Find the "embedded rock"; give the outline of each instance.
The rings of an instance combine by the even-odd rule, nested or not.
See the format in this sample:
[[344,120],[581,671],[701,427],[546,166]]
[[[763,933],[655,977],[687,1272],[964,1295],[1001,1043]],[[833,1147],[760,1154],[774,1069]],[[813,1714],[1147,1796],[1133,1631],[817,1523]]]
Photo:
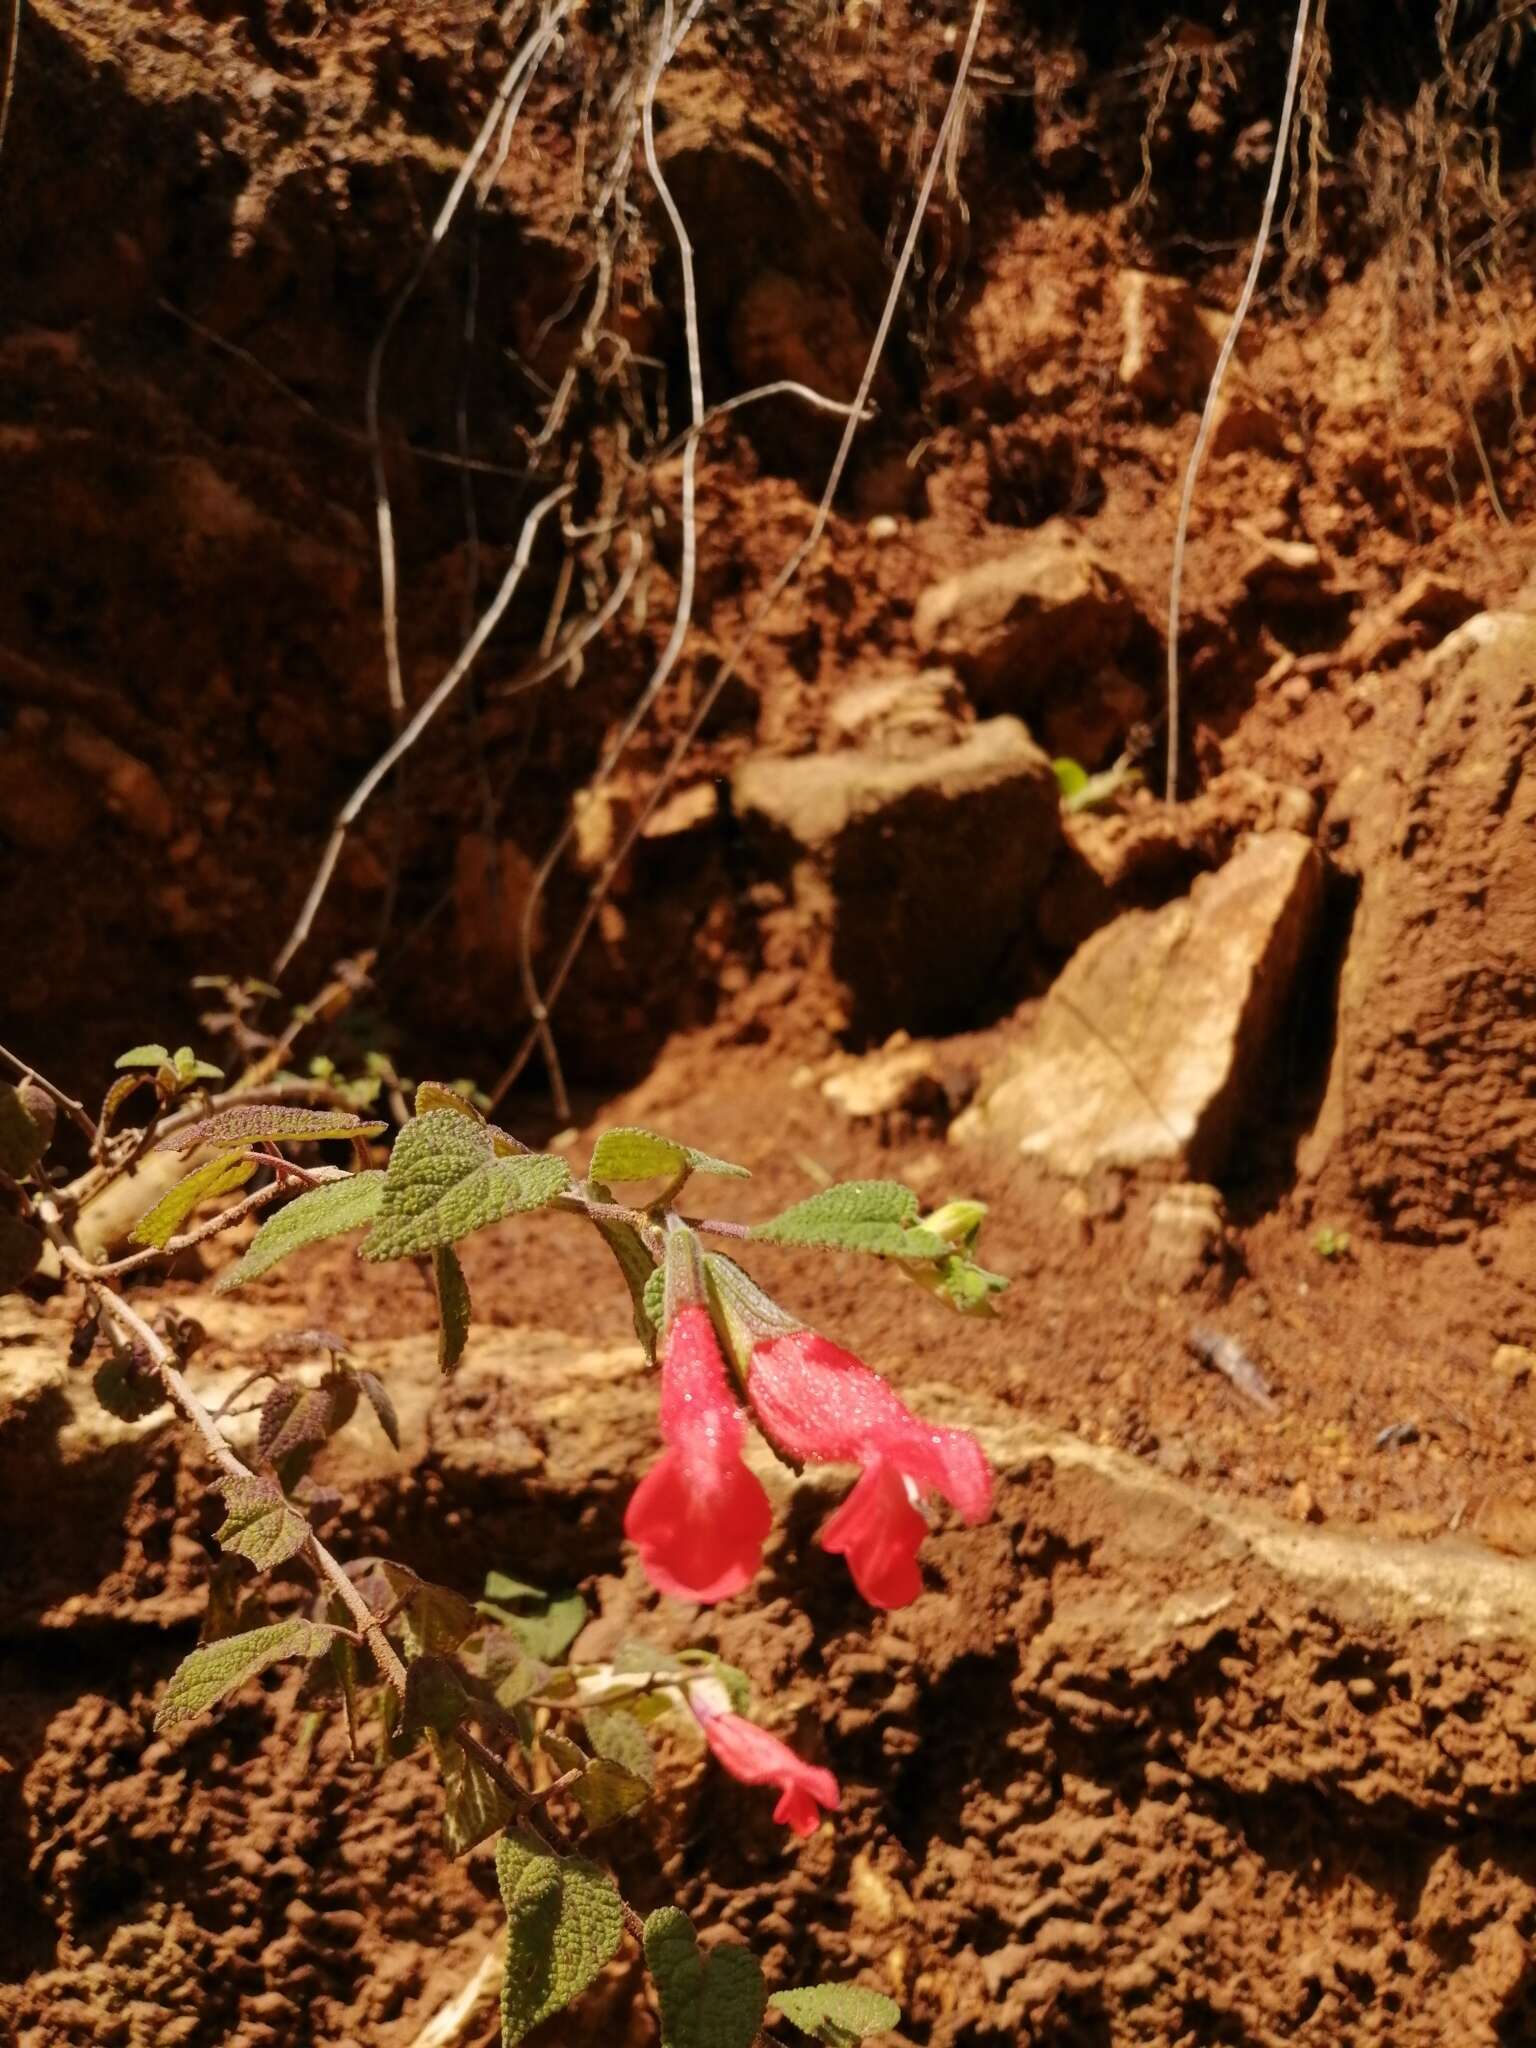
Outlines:
[[923,592],[914,613],[914,635],[922,653],[954,667],[981,698],[1023,706],[1064,673],[1091,675],[1115,661],[1138,623],[1138,611],[1123,581],[1065,520],[1054,520],[1041,527],[1026,545],[946,578]]
[[974,726],[960,742],[905,759],[865,749],[787,759],[753,758],[738,770],[734,783],[735,811],[766,853],[788,868],[800,924],[809,931],[810,965],[831,975],[837,1023],[863,1037],[882,1037],[897,1027],[933,1032],[964,1022],[992,990],[1007,952],[1032,919],[1034,900],[1059,836],[1059,802],[1051,764],[1018,720],[999,717]]
[[1373,693],[1382,705],[1380,752],[1344,779],[1325,822],[1345,861],[1358,872],[1361,893],[1339,991],[1339,1027],[1327,1101],[1301,1161],[1332,1199],[1365,1203],[1392,1234],[1425,1240],[1461,1238],[1536,1197],[1536,639],[1536,617],[1512,612],[1478,615],[1453,633],[1423,662],[1417,693],[1407,681]]
[[1189,895],[1158,910],[1127,912],[1083,943],[1047,995],[1029,1035],[998,1084],[952,1128],[952,1137],[1002,1137],[1056,1171],[1076,1177],[1111,1167],[1165,1168],[1186,1180],[1214,1180],[1224,1163],[1315,927],[1321,900],[1321,864],[1309,840],[1292,831],[1254,836],[1219,872],[1197,879]]

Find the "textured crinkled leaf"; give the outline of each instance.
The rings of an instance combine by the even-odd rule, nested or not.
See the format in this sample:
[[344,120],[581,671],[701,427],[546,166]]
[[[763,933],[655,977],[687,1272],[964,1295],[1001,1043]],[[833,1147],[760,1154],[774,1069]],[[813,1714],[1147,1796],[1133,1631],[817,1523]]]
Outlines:
[[293,1656],[312,1658],[328,1651],[336,1637],[334,1629],[299,1617],[292,1617],[240,1635],[227,1636],[196,1649],[177,1667],[156,1709],[155,1726],[158,1731],[197,1716],[252,1677],[282,1659]]
[[177,1183],[138,1221],[130,1235],[131,1242],[163,1248],[202,1201],[230,1191],[248,1181],[256,1170],[256,1162],[237,1156],[226,1155],[210,1160]]
[[408,1658],[452,1652],[477,1626],[477,1616],[471,1603],[452,1589],[417,1580],[404,1600],[400,1616]]
[[563,1774],[582,1772],[592,1761],[578,1744],[554,1727],[540,1731],[538,1743],[555,1764],[558,1771]]
[[803,2032],[840,2048],[844,2042],[861,2040],[891,2030],[901,2019],[900,2007],[886,1995],[855,1985],[823,1985],[773,1994],[772,2005]]
[[296,1448],[323,1444],[340,1424],[331,1386],[308,1387],[281,1382],[270,1390],[262,1405],[257,1444],[257,1462],[274,1465]]
[[590,1176],[602,1182],[637,1182],[695,1172],[735,1178],[750,1178],[749,1170],[640,1127],[618,1127],[602,1133],[594,1145],[589,1168]]
[[[619,1265],[631,1298],[635,1330],[648,1359],[654,1363],[658,1341],[661,1294],[658,1290],[664,1277],[634,1226],[609,1219],[593,1218],[598,1230]],[[590,1192],[597,1201],[609,1201],[609,1191],[602,1182],[589,1182]],[[656,1305],[655,1314],[652,1309],[653,1292]]]
[[438,1766],[444,1793],[443,1824],[445,1844],[451,1856],[461,1856],[507,1824],[514,1811],[512,1802],[484,1766],[453,1737],[433,1733],[428,1738]]
[[550,1663],[565,1651],[588,1619],[588,1609],[580,1594],[554,1594],[493,1570],[487,1575],[481,1608],[515,1634],[529,1654]]
[[117,1112],[126,1100],[142,1086],[153,1085],[153,1076],[140,1072],[121,1075],[111,1084],[105,1096],[98,1120],[100,1135],[105,1136],[112,1128]]
[[265,1221],[238,1263],[218,1279],[216,1291],[227,1291],[260,1277],[293,1251],[371,1223],[378,1214],[385,1178],[383,1170],[370,1170],[302,1192]]
[[0,1212],[0,1295],[21,1286],[35,1271],[41,1257],[43,1242],[40,1232],[24,1219]]
[[388,1127],[381,1121],[368,1122],[348,1111],[316,1109],[290,1104],[241,1103],[228,1107],[160,1139],[157,1150],[185,1152],[204,1145],[240,1146],[287,1141],[315,1141],[334,1138],[359,1139],[379,1135]]
[[382,1260],[428,1253],[508,1215],[547,1206],[572,1184],[566,1161],[548,1153],[497,1157],[489,1133],[457,1112],[438,1109],[406,1124],[391,1154],[378,1221],[362,1249],[367,1259]]
[[852,1250],[901,1259],[944,1258],[952,1247],[933,1233],[912,1224],[919,1212],[918,1198],[902,1184],[889,1181],[853,1181],[835,1184],[754,1227],[752,1237],[776,1243]]
[[394,1401],[386,1386],[378,1375],[367,1369],[358,1369],[356,1376],[358,1385],[371,1407],[392,1447],[398,1452],[401,1442],[398,1415]]
[[226,1507],[226,1520],[214,1535],[224,1550],[242,1556],[264,1571],[292,1558],[302,1549],[310,1534],[309,1522],[287,1499],[275,1481],[267,1478],[237,1478],[218,1482]]
[[620,1765],[650,1788],[655,1782],[655,1761],[651,1746],[640,1724],[632,1714],[620,1708],[593,1707],[583,1715],[583,1725],[594,1756]]
[[614,1760],[599,1758],[592,1761],[569,1789],[590,1828],[601,1828],[635,1811],[652,1796],[652,1786],[643,1778]]
[[721,1943],[703,1952],[689,1918],[677,1907],[665,1907],[647,1916],[643,1934],[645,1961],[659,1994],[662,2048],[750,2048],[761,2024],[766,2004],[766,1989],[759,1964],[750,1951],[739,1944]]
[[115,1351],[98,1368],[93,1377],[93,1390],[102,1408],[121,1421],[132,1423],[144,1419],[166,1405],[168,1397],[157,1373],[149,1366],[141,1364],[127,1352]]
[[426,1731],[450,1736],[468,1711],[470,1700],[462,1675],[449,1657],[435,1653],[416,1658],[408,1667],[401,1721],[401,1736],[407,1746],[413,1745]]
[[117,1070],[159,1067],[170,1062],[171,1056],[168,1048],[159,1044],[145,1044],[132,1048],[119,1057],[114,1064]]
[[537,2023],[569,2006],[589,1986],[618,1950],[624,1929],[620,1897],[609,1876],[585,1859],[553,1856],[542,1845],[521,1837],[504,1836],[496,1848],[497,1875],[509,1924],[502,1996],[502,2048],[514,2048]]
[[433,1278],[439,1313],[438,1365],[445,1377],[454,1371],[462,1358],[471,1326],[472,1306],[467,1281],[457,1256],[450,1245],[438,1245],[433,1252]]
[[446,1084],[425,1080],[418,1086],[414,1099],[414,1115],[419,1118],[434,1111],[449,1111],[483,1128],[487,1120],[475,1105],[461,1093]]
[[23,1178],[38,1161],[46,1147],[46,1134],[29,1112],[18,1089],[9,1083],[0,1083],[0,1169],[15,1178]]

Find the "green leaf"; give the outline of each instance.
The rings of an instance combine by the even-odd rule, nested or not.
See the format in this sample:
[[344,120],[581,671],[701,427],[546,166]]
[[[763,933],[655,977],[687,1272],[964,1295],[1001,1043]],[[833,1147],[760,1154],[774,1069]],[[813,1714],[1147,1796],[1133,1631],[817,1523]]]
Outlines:
[[602,1182],[635,1182],[696,1172],[735,1178],[750,1178],[749,1170],[640,1127],[618,1127],[602,1133],[594,1146],[589,1169],[590,1176]]
[[572,1184],[566,1161],[548,1153],[497,1157],[490,1134],[455,1111],[435,1110],[406,1124],[394,1146],[388,1166],[378,1222],[362,1248],[365,1258],[380,1260],[424,1254],[506,1216],[547,1206]]
[[652,1797],[652,1788],[646,1781],[617,1762],[600,1758],[591,1762],[575,1782],[568,1789],[580,1808],[589,1827],[595,1830],[606,1826],[638,1809]]
[[172,1062],[177,1081],[184,1087],[199,1079],[223,1079],[223,1070],[215,1065],[198,1059],[191,1047],[183,1045],[175,1052]]
[[773,1993],[772,2005],[803,2032],[835,2048],[888,2031],[900,2022],[901,2009],[891,1998],[857,1985],[823,1985],[797,1990]]
[[745,1946],[720,1942],[704,1954],[691,1923],[681,1910],[671,1905],[650,1914],[645,1922],[643,1940],[646,1964],[656,1985],[661,2013],[662,2048],[750,2048],[761,2024],[766,2003],[766,1989],[758,1961]]
[[[656,1313],[650,1306],[653,1283],[659,1288],[662,1275],[639,1233],[632,1225],[610,1219],[593,1217],[595,1225],[619,1266],[630,1294],[635,1331],[650,1362],[655,1361],[660,1323],[660,1293],[656,1294]],[[589,1180],[589,1190],[595,1200],[607,1202],[611,1194],[604,1183]]]
[[1088,786],[1089,775],[1079,762],[1070,757],[1060,757],[1053,760],[1052,765],[1060,795],[1067,800],[1077,796]]
[[130,1242],[163,1248],[202,1201],[230,1191],[248,1181],[256,1171],[257,1162],[235,1156],[227,1155],[210,1160],[177,1183],[138,1222],[130,1234]]
[[459,1261],[451,1246],[443,1244],[433,1250],[433,1279],[439,1314],[438,1365],[444,1376],[451,1375],[461,1360],[468,1338],[472,1317],[472,1305],[466,1279]]
[[293,1655],[311,1659],[327,1651],[335,1639],[335,1630],[299,1617],[292,1618],[200,1646],[184,1659],[172,1677],[156,1709],[154,1726],[158,1732],[197,1716],[275,1662]]
[[18,1288],[29,1279],[40,1261],[43,1245],[42,1234],[24,1219],[0,1212],[0,1295]]
[[302,1192],[265,1220],[240,1261],[218,1279],[215,1291],[228,1291],[262,1276],[293,1251],[373,1222],[378,1213],[385,1179],[383,1170],[371,1170]]
[[439,1768],[444,1794],[443,1824],[445,1843],[451,1856],[461,1856],[507,1824],[514,1811],[511,1801],[476,1756],[469,1754],[455,1738],[434,1733],[428,1737]]
[[475,1629],[477,1616],[471,1603],[452,1589],[418,1580],[401,1608],[401,1620],[407,1655],[412,1660],[423,1655],[452,1652]]
[[642,1296],[641,1306],[645,1315],[653,1325],[656,1332],[660,1332],[664,1316],[665,1292],[665,1268],[655,1265],[645,1285]]
[[901,1183],[886,1181],[854,1181],[835,1184],[756,1226],[751,1234],[756,1239],[783,1244],[852,1250],[899,1259],[945,1258],[952,1247],[935,1233],[913,1225],[920,1211],[917,1197]]
[[354,1582],[374,1616],[395,1616],[401,1626],[408,1661],[427,1654],[452,1652],[478,1627],[478,1617],[471,1603],[454,1590],[425,1581],[405,1566],[377,1558],[354,1570]]
[[133,1048],[121,1055],[114,1063],[116,1069],[155,1068],[170,1062],[171,1056],[167,1048],[159,1044],[145,1044]]
[[0,1083],[0,1170],[17,1179],[24,1177],[38,1161],[46,1148],[46,1135],[28,1111],[18,1089],[9,1083]]
[[589,1618],[586,1604],[579,1593],[555,1595],[493,1570],[487,1576],[480,1609],[515,1634],[529,1654],[545,1662],[554,1662],[566,1650]]
[[502,2048],[514,2048],[536,2024],[569,2006],[593,1981],[618,1950],[623,1933],[623,1911],[618,1892],[606,1874],[586,1859],[553,1856],[543,1845],[524,1837],[507,1835],[498,1843],[496,1857],[498,1879],[508,1920],[507,1950],[502,1993]]
[[963,1253],[955,1253],[930,1267],[910,1265],[903,1268],[906,1277],[956,1313],[993,1318],[997,1313],[992,1296],[1005,1290],[1009,1283],[1007,1277],[987,1270]]
[[633,1715],[620,1708],[592,1707],[583,1716],[583,1725],[594,1756],[622,1766],[648,1788],[655,1784],[655,1761],[651,1746],[640,1724]]
[[486,1120],[476,1106],[464,1095],[445,1084],[425,1080],[418,1086],[414,1099],[414,1113],[418,1118],[437,1110],[450,1111],[481,1127],[485,1125]]
[[225,1523],[214,1533],[222,1548],[248,1559],[261,1570],[270,1569],[299,1553],[310,1536],[310,1527],[304,1516],[289,1502],[275,1481],[267,1478],[232,1478],[218,1482],[227,1510]]
[[368,1138],[380,1134],[388,1127],[380,1121],[367,1122],[348,1111],[320,1110],[289,1104],[240,1103],[230,1106],[162,1138],[154,1149],[184,1153],[200,1146],[243,1147],[266,1143]]
[[452,1735],[472,1704],[461,1674],[449,1656],[429,1654],[417,1658],[409,1665],[401,1716],[400,1735],[403,1746],[410,1748],[428,1731],[444,1736]]

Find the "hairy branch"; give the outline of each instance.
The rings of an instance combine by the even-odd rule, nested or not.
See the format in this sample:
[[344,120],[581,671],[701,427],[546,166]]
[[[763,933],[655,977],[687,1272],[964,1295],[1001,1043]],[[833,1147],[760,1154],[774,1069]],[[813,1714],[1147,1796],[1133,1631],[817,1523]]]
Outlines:
[[280,977],[308,936],[352,825],[383,781],[410,750],[465,677],[503,615],[525,573],[539,527],[550,509],[570,496],[574,486],[564,483],[542,497],[525,518],[515,555],[495,595],[449,670],[389,747],[359,783],[339,814],[297,921],[274,965],[274,975]]

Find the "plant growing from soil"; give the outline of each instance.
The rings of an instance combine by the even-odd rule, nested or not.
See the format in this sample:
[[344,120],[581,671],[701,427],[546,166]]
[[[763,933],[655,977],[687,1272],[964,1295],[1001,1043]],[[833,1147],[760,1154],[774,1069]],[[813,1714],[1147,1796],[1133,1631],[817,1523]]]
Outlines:
[[[641,1915],[622,1895],[600,1852],[605,1832],[665,1792],[667,1751],[692,1738],[738,1781],[775,1790],[774,1820],[808,1836],[841,1806],[837,1777],[755,1719],[748,1680],[711,1651],[627,1642],[600,1663],[571,1655],[588,1615],[583,1599],[492,1570],[477,1601],[383,1556],[341,1560],[318,1532],[340,1501],[313,1472],[323,1446],[363,1411],[399,1446],[391,1389],[325,1331],[302,1332],[215,1404],[191,1365],[205,1334],[193,1321],[129,1296],[173,1255],[262,1218],[217,1287],[249,1287],[305,1246],[359,1232],[360,1276],[382,1261],[420,1260],[433,1275],[441,1372],[454,1372],[468,1343],[473,1308],[457,1246],[500,1221],[554,1209],[598,1231],[627,1286],[637,1340],[658,1371],[660,1452],[629,1501],[624,1529],[657,1591],[704,1606],[744,1592],[757,1575],[774,1508],[746,1452],[751,1425],[786,1463],[855,1465],[860,1476],[818,1535],[875,1608],[900,1607],[918,1596],[926,1501],[943,1499],[974,1525],[990,1512],[993,1476],[975,1436],[918,1417],[877,1373],[765,1294],[739,1262],[753,1244],[851,1252],[891,1263],[955,1312],[988,1315],[1002,1280],[973,1259],[983,1205],[955,1201],[924,1217],[911,1190],[888,1180],[838,1183],[753,1226],[683,1209],[695,1179],[745,1178],[745,1169],[646,1128],[603,1131],[580,1178],[560,1154],[530,1150],[456,1089],[425,1081],[396,1133],[359,1113],[333,1079],[212,1091],[221,1071],[191,1051],[150,1045],[125,1053],[98,1118],[11,1054],[19,1083],[0,1083],[0,1292],[25,1286],[46,1257],[83,1297],[72,1355],[112,1414],[134,1420],[169,1405],[198,1438],[223,1519],[202,1637],[160,1693],[154,1723],[162,1731],[209,1711],[274,1664],[303,1664],[304,1741],[329,1714],[382,1765],[419,1750],[436,1764],[448,1849],[461,1855],[492,1839],[508,1930],[501,2005],[504,2045],[574,2003],[630,1937],[644,1958],[668,2047],[753,2048],[771,2012],[807,2036],[843,2046],[896,2024],[896,2004],[865,1986],[826,1984],[771,1990],[747,1947],[700,1941],[675,1903]],[[82,1210],[154,1151],[187,1168],[132,1227],[132,1252],[94,1262],[81,1247]],[[89,1145],[90,1165],[71,1179],[53,1166],[61,1116]],[[131,1096],[149,1104],[145,1122],[122,1129],[117,1118]],[[326,1163],[318,1147],[347,1149],[350,1165]]]

